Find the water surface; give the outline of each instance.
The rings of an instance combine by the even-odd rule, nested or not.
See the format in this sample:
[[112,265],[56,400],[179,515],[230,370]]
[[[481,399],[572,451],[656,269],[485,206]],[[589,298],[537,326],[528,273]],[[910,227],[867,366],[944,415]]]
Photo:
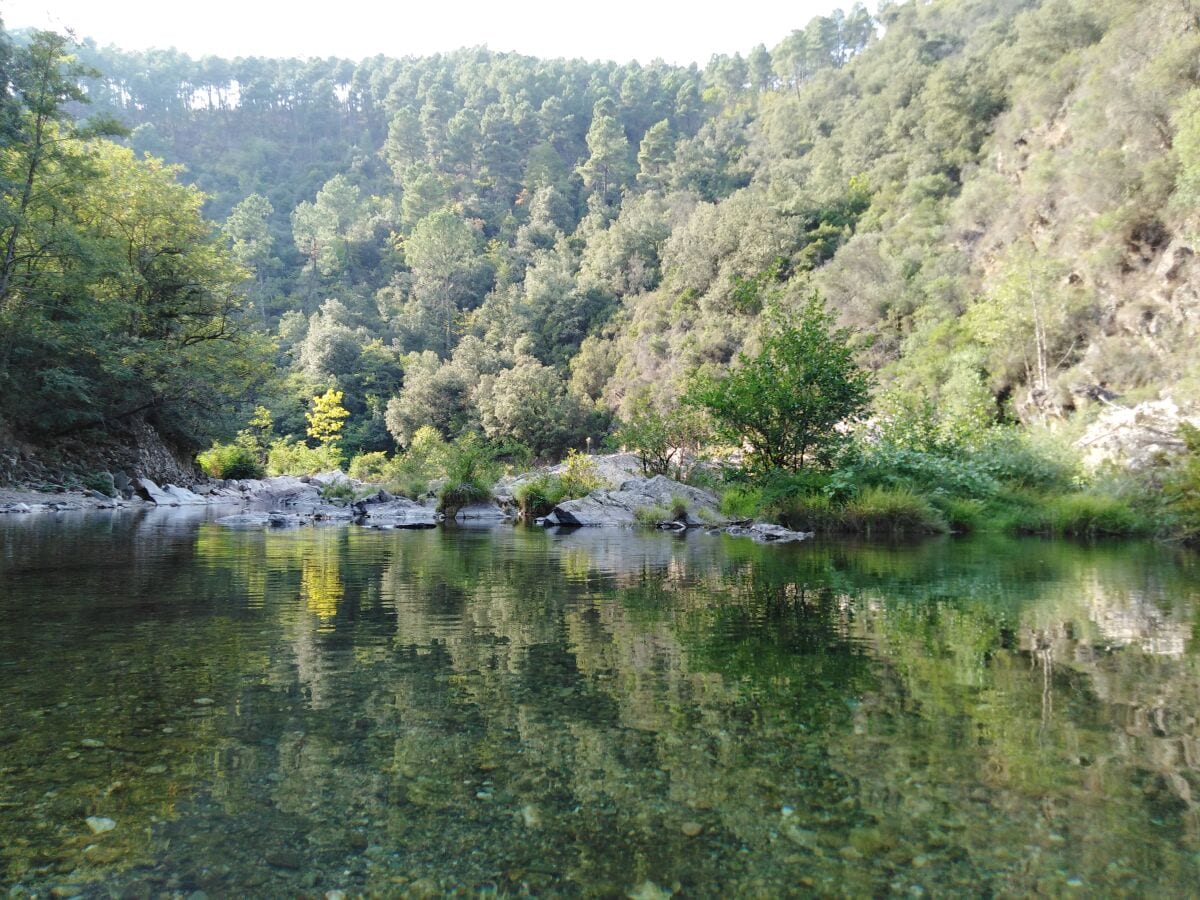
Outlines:
[[739,538],[590,530],[558,535],[529,529],[394,531],[339,528],[262,533],[220,529],[201,511],[11,518],[0,522],[0,884],[19,895],[156,896],[165,892],[291,896],[329,892],[429,895],[739,896],[988,893],[1185,895],[1200,881],[1200,676],[1196,636],[1200,573],[1194,558],[1165,547],[976,539],[891,547],[824,543],[765,548]]

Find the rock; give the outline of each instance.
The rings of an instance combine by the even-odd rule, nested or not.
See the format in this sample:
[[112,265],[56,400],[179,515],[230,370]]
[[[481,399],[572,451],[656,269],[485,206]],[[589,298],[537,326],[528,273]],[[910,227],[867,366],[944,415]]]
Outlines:
[[470,504],[459,509],[455,514],[456,521],[474,521],[497,522],[512,519],[512,514],[495,503],[478,503]]
[[99,749],[105,747],[105,742],[101,740],[92,738],[85,738],[80,741],[80,745],[85,748],[92,749]]
[[760,522],[749,525],[734,525],[725,529],[725,533],[734,536],[747,536],[760,543],[782,543],[798,541],[809,539],[814,536],[814,532],[803,532],[793,531],[778,525]]
[[172,484],[164,485],[163,492],[173,499],[172,501],[181,505],[202,505],[209,502],[207,499],[187,489]]
[[681,826],[681,832],[688,837],[695,837],[701,834],[703,830],[703,826],[699,823],[694,821],[686,821]]
[[670,510],[677,498],[687,504],[687,513],[679,520],[688,526],[697,526],[722,520],[717,498],[710,493],[659,475],[652,478],[634,478],[623,482],[617,490],[598,490],[583,498],[564,502],[555,507],[546,518],[546,524],[575,527],[586,526],[627,526],[635,524],[638,510],[652,508]]
[[1143,402],[1131,407],[1111,406],[1090,425],[1075,445],[1083,451],[1085,467],[1093,471],[1108,462],[1134,471],[1150,468],[1159,464],[1164,456],[1178,453],[1185,448],[1178,429],[1184,421],[1200,428],[1200,418],[1184,416],[1173,399],[1167,399]]
[[99,816],[91,816],[86,819],[86,823],[94,834],[102,834],[114,830],[118,824],[113,819]]
[[140,477],[134,481],[133,486],[136,494],[144,500],[161,505],[170,505],[171,501],[170,497],[151,479],[146,477]]
[[261,528],[269,526],[270,516],[267,512],[249,512],[220,517],[215,520],[215,524],[232,528]]
[[283,849],[268,852],[264,858],[268,865],[278,868],[293,870],[300,870],[304,865],[304,858],[298,853],[294,851]]

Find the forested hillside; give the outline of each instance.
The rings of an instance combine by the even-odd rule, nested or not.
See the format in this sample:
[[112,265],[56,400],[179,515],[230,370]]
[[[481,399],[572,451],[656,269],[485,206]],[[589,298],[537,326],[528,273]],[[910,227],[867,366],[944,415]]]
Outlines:
[[[243,424],[256,404],[270,409],[273,434],[302,436],[311,399],[333,388],[350,413],[342,444],[347,453],[402,448],[427,424],[448,438],[473,427],[497,443],[521,443],[543,458],[606,436],[616,421],[648,408],[670,411],[688,384],[758,346],[765,306],[796,309],[816,290],[822,295],[873,378],[877,409],[925,409],[938,433],[963,436],[997,423],[1067,418],[1097,397],[1193,396],[1200,367],[1191,351],[1200,301],[1192,274],[1200,157],[1200,5],[1187,0],[939,0],[884,5],[874,18],[861,7],[803,24],[783,43],[696,67],[549,61],[473,49],[428,58],[348,60],[191,59],[173,51],[127,53],[86,42],[73,50],[88,72],[62,70],[89,102],[63,93],[63,110],[119,121],[135,154],[77,132],[95,177],[169,179],[174,172],[142,154],[185,166],[177,176],[200,190],[233,266],[246,270],[238,327],[275,341],[278,378],[232,385],[188,384],[191,393],[212,391],[211,406],[243,409],[177,429],[197,444]],[[29,341],[5,340],[1,416],[27,437],[122,412],[103,399],[110,374],[81,363],[53,313],[42,309]],[[18,209],[28,143],[8,150],[6,205]],[[34,382],[12,354],[53,360]],[[206,240],[185,224],[176,261]],[[172,185],[180,209],[197,209],[201,195]],[[173,355],[187,339],[137,347]],[[54,408],[53,425],[25,403]]]

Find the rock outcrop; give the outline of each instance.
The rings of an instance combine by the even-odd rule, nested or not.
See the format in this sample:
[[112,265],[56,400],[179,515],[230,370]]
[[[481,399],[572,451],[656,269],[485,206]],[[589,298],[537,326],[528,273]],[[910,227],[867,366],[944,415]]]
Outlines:
[[[560,503],[545,517],[545,524],[572,527],[629,526],[637,523],[639,510],[661,510],[663,520],[677,521],[686,527],[717,524],[722,521],[717,498],[708,492],[659,475],[651,478],[635,478],[626,480],[615,490],[598,490],[583,498]],[[684,515],[674,516],[672,508],[678,504],[687,506]]]
[[1105,464],[1112,464],[1134,470],[1142,470],[1159,464],[1164,456],[1180,452],[1185,447],[1179,432],[1182,421],[1200,427],[1200,419],[1184,415],[1174,401],[1170,398],[1144,402],[1131,407],[1111,406],[1093,422],[1077,442],[1077,447],[1083,452],[1085,466],[1093,470]]

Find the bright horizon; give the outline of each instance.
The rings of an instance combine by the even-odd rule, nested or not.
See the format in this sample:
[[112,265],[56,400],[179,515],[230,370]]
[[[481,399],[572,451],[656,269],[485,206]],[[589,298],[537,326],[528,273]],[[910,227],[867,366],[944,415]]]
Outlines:
[[91,0],[55,0],[51,7],[37,0],[0,0],[0,14],[8,30],[29,27],[73,32],[77,38],[130,50],[174,48],[191,56],[338,57],[356,60],[380,54],[396,57],[428,55],[484,45],[497,52],[513,51],[536,57],[649,62],[658,58],[674,64],[706,63],[714,54],[745,53],[760,42],[770,48],[811,18],[854,3],[834,0],[742,0],[734,14],[699,16],[684,4],[614,0],[585,20],[564,16],[563,5],[545,0],[522,0],[504,5],[471,0],[430,8],[383,8],[363,0],[348,0],[332,6],[306,0],[285,4],[213,0],[202,7],[190,7],[187,15],[168,16],[161,1],[129,0],[101,4]]

